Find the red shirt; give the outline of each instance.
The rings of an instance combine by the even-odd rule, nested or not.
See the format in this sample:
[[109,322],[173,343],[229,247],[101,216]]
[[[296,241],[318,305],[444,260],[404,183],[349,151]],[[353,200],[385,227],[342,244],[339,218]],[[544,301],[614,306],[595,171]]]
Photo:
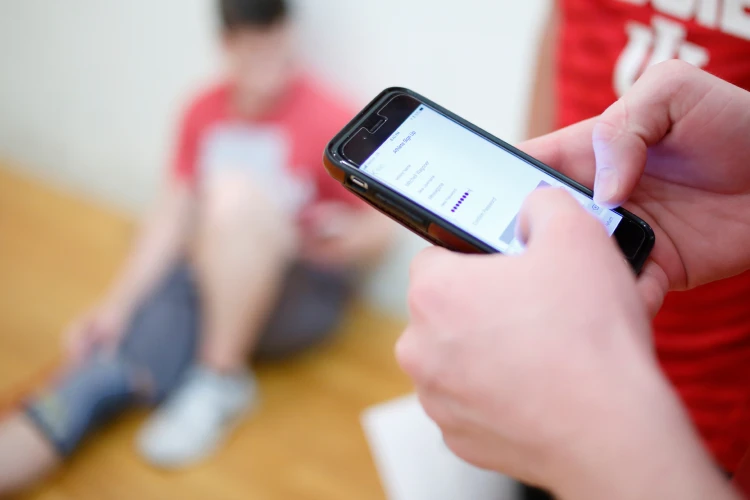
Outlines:
[[295,212],[313,203],[325,201],[340,201],[359,206],[360,202],[328,175],[322,165],[322,156],[326,144],[354,115],[349,109],[307,78],[300,77],[291,86],[274,108],[263,117],[252,119],[243,118],[234,110],[232,89],[229,84],[222,84],[203,93],[189,107],[181,125],[173,174],[197,186],[221,170],[245,171],[276,199],[281,197]]
[[[750,89],[750,0],[561,0],[562,18],[557,77],[559,126],[565,126],[600,114],[632,85],[646,67],[667,59],[680,58],[739,86]],[[722,466],[732,473],[750,446],[750,273],[689,291],[670,294],[654,323],[656,348],[663,367],[682,397],[706,442]]]

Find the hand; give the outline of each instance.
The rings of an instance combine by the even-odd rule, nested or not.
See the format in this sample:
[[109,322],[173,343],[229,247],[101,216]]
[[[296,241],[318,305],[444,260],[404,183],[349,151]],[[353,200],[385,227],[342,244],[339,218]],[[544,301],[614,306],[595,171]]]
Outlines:
[[626,95],[600,117],[526,143],[520,148],[551,166],[589,186],[593,186],[596,174],[595,198],[604,206],[615,206],[625,202],[624,207],[644,218],[656,231],[656,243],[650,263],[645,267],[639,285],[652,313],[657,312],[666,291],[691,288],[716,280],[738,274],[750,268],[750,104],[750,94],[685,63],[672,60],[649,69]]
[[[560,190],[542,190],[532,194],[520,216],[520,230],[529,247],[521,257],[466,256],[435,249],[423,253],[413,264],[410,294],[411,323],[396,347],[400,364],[414,380],[423,408],[441,428],[446,444],[460,457],[480,467],[502,472],[555,491],[562,498],[715,498],[682,477],[688,469],[679,460],[687,460],[692,477],[694,463],[707,469],[709,479],[715,473],[666,381],[662,377],[651,348],[649,316],[636,287],[635,277],[600,223],[585,213],[569,195]],[[659,496],[658,484],[675,477],[677,487],[693,488],[687,496]]]
[[323,267],[346,268],[377,257],[383,253],[390,241],[391,223],[387,218],[369,208],[355,209],[344,203],[328,202],[315,205],[303,215],[301,226],[300,251],[303,259]]
[[99,350],[112,353],[118,347],[130,316],[126,308],[113,303],[105,302],[91,309],[72,322],[64,334],[65,347],[70,360],[75,364],[79,364],[86,360],[91,354]]

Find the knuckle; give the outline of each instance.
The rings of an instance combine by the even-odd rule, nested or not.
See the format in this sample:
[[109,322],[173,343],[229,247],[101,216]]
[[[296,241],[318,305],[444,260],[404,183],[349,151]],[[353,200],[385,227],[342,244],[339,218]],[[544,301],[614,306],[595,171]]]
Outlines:
[[436,361],[435,351],[430,340],[424,341],[420,335],[411,331],[407,331],[398,342],[395,355],[398,363],[404,372],[412,379],[416,386],[431,391],[438,391],[442,379],[440,366]]
[[610,106],[596,121],[592,130],[592,141],[597,144],[609,144],[616,140],[622,132],[622,117],[627,115],[627,113],[624,100],[619,100]]
[[434,311],[439,310],[442,302],[442,293],[434,278],[428,277],[424,277],[413,281],[409,289],[407,299],[409,311],[413,317],[417,318],[430,317]]
[[637,84],[663,89],[668,94],[673,94],[678,91],[684,85],[695,81],[701,75],[705,73],[703,70],[689,63],[677,59],[673,59],[659,63],[647,69]]
[[440,308],[444,301],[444,294],[440,276],[441,266],[439,262],[439,256],[435,256],[433,252],[424,252],[414,260],[411,266],[411,276],[407,299],[410,312],[418,317],[423,317],[430,314]]
[[695,72],[700,70],[693,65],[684,61],[677,59],[671,59],[649,67],[644,73],[644,78],[663,80],[681,79]]
[[420,351],[415,344],[416,340],[414,334],[408,329],[401,337],[397,343],[395,349],[396,358],[398,363],[405,372],[416,381],[422,378],[422,359],[420,355]]

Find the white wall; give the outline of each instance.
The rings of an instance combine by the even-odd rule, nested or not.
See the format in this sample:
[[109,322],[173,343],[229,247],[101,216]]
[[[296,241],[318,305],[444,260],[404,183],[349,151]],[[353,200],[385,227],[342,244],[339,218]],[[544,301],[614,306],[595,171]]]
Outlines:
[[210,2],[199,0],[65,0],[0,0],[0,156],[11,157],[33,173],[94,195],[122,207],[138,211],[151,197],[161,168],[169,157],[168,147],[172,139],[174,119],[180,108],[180,100],[191,93],[191,88],[214,68]]
[[[27,172],[134,212],[141,210],[151,198],[170,153],[175,122],[183,101],[218,71],[213,0],[0,0],[0,158],[10,158]],[[299,0],[300,45],[307,62],[324,80],[339,86],[354,104],[361,105],[387,85],[410,86],[510,142],[520,139],[537,34],[548,0],[377,0]],[[393,310],[402,310],[406,262],[418,244],[409,238],[374,282],[371,292],[377,302]]]

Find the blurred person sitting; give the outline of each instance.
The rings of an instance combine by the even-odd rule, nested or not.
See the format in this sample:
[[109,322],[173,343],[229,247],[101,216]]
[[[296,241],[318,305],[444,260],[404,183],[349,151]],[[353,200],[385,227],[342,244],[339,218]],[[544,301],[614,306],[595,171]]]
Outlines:
[[71,365],[56,383],[0,426],[0,492],[36,479],[71,454],[93,426],[136,402],[163,403],[138,436],[139,449],[148,461],[159,466],[176,467],[194,463],[214,451],[231,427],[257,404],[256,381],[246,361],[255,354],[278,356],[298,350],[321,340],[337,326],[351,288],[353,269],[377,258],[389,245],[391,223],[384,217],[363,205],[328,177],[320,162],[325,144],[353,114],[318,86],[296,66],[287,2],[283,0],[221,0],[220,5],[228,78],[189,105],[181,127],[175,161],[167,187],[147,221],[122,271],[100,303],[72,325],[66,336]]

